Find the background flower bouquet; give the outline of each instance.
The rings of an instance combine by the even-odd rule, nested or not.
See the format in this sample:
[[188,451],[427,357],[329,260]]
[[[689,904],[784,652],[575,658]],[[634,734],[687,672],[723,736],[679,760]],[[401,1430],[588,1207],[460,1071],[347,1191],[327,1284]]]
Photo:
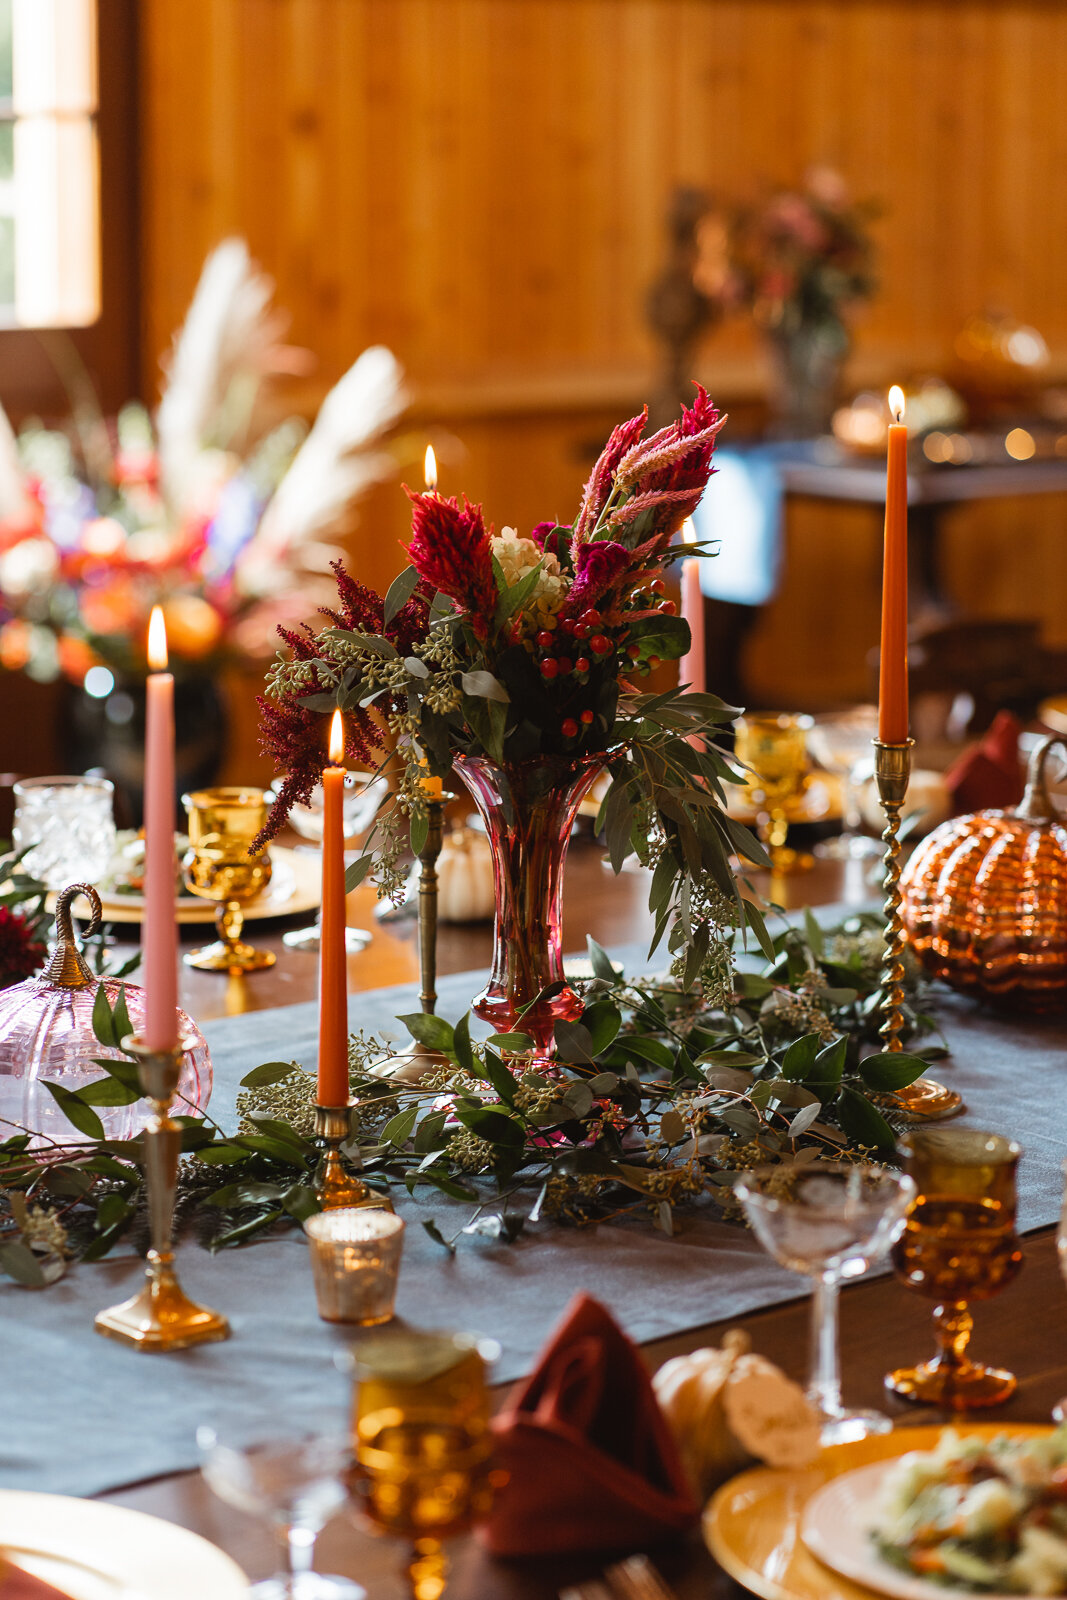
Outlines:
[[268,655],[278,617],[296,620],[310,615],[330,590],[327,562],[338,551],[322,547],[369,485],[392,472],[396,463],[377,443],[404,405],[401,375],[393,356],[383,348],[368,349],[328,395],[311,430],[298,418],[269,423],[271,380],[302,367],[305,354],[282,343],[284,321],[272,304],[273,287],[251,262],[244,242],[230,239],[209,256],[184,326],[176,339],[155,424],[141,404],[127,405],[111,425],[100,414],[91,385],[70,350],[66,376],[74,407],[69,428],[52,431],[31,420],[16,437],[0,411],[0,665],[46,680],[62,675],[79,685],[92,665],[104,664],[119,676],[144,674],[143,640],[151,607],[163,603],[173,664],[178,673],[213,670],[222,655]]

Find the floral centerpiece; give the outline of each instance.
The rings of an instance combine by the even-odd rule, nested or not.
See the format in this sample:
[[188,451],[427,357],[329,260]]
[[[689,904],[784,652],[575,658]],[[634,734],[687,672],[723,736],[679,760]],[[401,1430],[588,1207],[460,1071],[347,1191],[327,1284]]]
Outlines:
[[542,522],[526,537],[507,527],[496,535],[478,506],[430,493],[414,494],[409,563],[382,600],[337,567],[339,600],[325,627],[281,630],[289,651],[272,668],[262,706],[264,746],[287,776],[269,826],[275,832],[294,802],[306,801],[323,768],[326,713],[338,707],[345,716],[348,758],[393,772],[396,799],[381,819],[352,878],[370,868],[372,854],[384,892],[398,888],[398,855],[409,834],[416,855],[426,834],[426,776],[447,779],[454,769],[481,808],[494,849],[497,891],[496,952],[489,986],[474,1008],[505,1033],[517,1026],[547,1049],[555,1022],[577,1013],[559,961],[559,908],[563,855],[577,806],[601,770],[611,777],[599,813],[616,871],[631,851],[653,870],[650,902],[687,984],[700,978],[711,996],[729,988],[731,940],[740,925],[767,941],[760,913],[735,880],[730,856],[763,863],[762,847],[726,814],[724,784],[739,781],[715,735],[736,713],[715,696],[679,689],[643,694],[641,683],[660,660],[680,659],[690,647],[689,629],[666,594],[663,569],[679,552],[672,539],[705,490],[722,418],[700,387],[695,402],[671,425],[647,437],[644,413],[616,428],[593,469],[572,525]]

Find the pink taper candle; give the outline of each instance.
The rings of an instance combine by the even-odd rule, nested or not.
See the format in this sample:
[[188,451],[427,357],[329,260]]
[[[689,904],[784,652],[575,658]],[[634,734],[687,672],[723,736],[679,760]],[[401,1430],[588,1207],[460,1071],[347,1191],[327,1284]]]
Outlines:
[[908,670],[908,583],[907,430],[904,420],[904,396],[900,387],[894,386],[889,392],[889,406],[894,419],[888,430],[888,436],[879,694],[879,739],[886,744],[903,744],[909,737]]
[[342,1107],[349,1103],[347,1000],[347,970],[343,800],[345,772],[343,765],[344,729],[340,711],[334,711],[329,740],[330,765],[323,771],[322,885],[320,923],[318,1104],[328,1107]]
[[[706,690],[706,676],[704,600],[700,582],[699,557],[690,557],[683,560],[681,567],[681,616],[689,625],[691,637],[690,649],[679,661],[679,683],[688,683],[693,691],[703,694]],[[691,521],[687,519],[682,530],[686,543],[695,543]]]
[[162,609],[156,606],[151,613],[147,651],[150,670],[146,685],[146,722],[144,812],[145,835],[145,906],[142,941],[144,982],[146,994],[145,1042],[149,1049],[162,1052],[172,1050],[177,1041],[177,975],[178,947],[176,922],[173,675],[165,670],[168,660],[166,632]]

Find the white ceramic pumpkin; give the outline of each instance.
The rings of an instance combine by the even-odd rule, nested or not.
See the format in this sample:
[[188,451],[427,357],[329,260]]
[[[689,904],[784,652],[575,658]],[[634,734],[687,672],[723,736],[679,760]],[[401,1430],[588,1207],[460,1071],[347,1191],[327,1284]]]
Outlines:
[[490,920],[494,914],[495,900],[491,848],[485,834],[460,826],[445,837],[437,862],[438,888],[438,916],[440,921],[454,923]]

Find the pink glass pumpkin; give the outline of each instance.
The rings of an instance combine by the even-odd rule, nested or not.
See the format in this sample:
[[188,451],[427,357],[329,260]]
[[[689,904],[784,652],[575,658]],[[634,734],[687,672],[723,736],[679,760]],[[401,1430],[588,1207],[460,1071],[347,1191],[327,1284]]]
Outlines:
[[[92,1011],[101,981],[113,1008],[122,987],[133,1031],[143,1033],[145,997],[143,988],[116,980],[97,980],[75,947],[70,905],[79,894],[89,900],[94,911],[88,932],[100,926],[101,901],[91,886],[77,885],[64,889],[56,899],[56,948],[42,972],[0,992],[0,1141],[22,1130],[35,1135],[35,1145],[48,1140],[64,1143],[81,1138],[44,1085],[48,1080],[73,1091],[107,1076],[93,1058],[122,1058],[122,1051],[101,1045],[92,1031]],[[177,1115],[197,1115],[207,1106],[214,1080],[208,1046],[196,1024],[183,1012],[177,1012],[178,1032],[197,1041],[185,1057],[173,1111]],[[139,1133],[153,1115],[149,1102],[142,1099],[126,1105],[93,1107],[109,1139],[126,1139]]]

